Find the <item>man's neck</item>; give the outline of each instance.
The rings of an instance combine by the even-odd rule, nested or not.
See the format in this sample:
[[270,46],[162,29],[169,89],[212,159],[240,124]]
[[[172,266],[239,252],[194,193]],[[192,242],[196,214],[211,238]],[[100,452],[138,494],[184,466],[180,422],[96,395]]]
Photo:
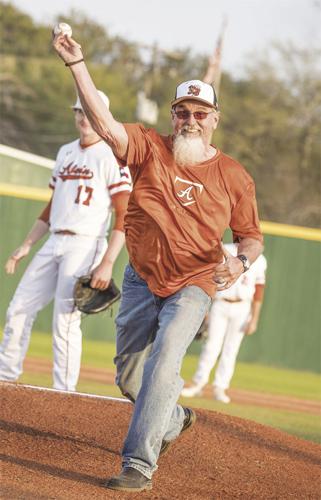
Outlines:
[[87,134],[89,135],[80,134],[80,146],[83,148],[85,148],[93,145],[101,141],[102,140],[101,137],[96,134]]
[[214,157],[216,155],[217,151],[217,149],[213,146],[211,144],[206,148],[205,153],[206,155],[206,159],[210,159]]

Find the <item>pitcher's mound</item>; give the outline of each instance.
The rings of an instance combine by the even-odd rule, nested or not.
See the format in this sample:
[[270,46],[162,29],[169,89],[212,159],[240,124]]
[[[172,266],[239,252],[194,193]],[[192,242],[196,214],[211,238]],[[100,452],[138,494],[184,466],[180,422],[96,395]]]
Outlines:
[[153,477],[153,491],[133,494],[119,493],[103,487],[106,478],[119,473],[121,464],[120,452],[132,411],[132,405],[123,400],[52,391],[12,384],[1,383],[1,460],[1,499],[42,500],[47,499],[78,500],[142,498],[155,499],[248,499],[320,499],[321,446],[299,439],[253,422],[203,410],[196,410],[197,420],[195,426],[180,437],[165,456],[159,460],[159,469]]

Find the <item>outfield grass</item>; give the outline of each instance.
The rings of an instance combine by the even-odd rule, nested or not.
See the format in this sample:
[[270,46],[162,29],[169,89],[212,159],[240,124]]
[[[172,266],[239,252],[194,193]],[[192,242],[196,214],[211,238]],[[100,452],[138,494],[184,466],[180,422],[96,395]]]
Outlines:
[[[303,371],[298,371],[273,367],[251,363],[245,363],[239,362],[237,364],[231,387],[237,389],[249,390],[259,392],[269,393],[279,395],[285,395],[303,399],[308,399],[321,401],[321,376],[315,373]],[[191,380],[197,366],[198,356],[187,356],[184,361],[183,368],[183,377],[187,380]]]
[[[315,373],[281,369],[256,364],[238,363],[231,387],[240,389],[294,397],[300,399],[321,400],[321,376]],[[217,411],[231,415],[256,421],[256,422],[274,427],[293,435],[316,442],[321,442],[321,433],[320,418],[316,415],[286,410],[282,410],[242,404],[233,403],[226,405],[213,400],[202,398],[195,398],[187,400],[189,405]],[[83,339],[83,354],[82,365],[84,366],[114,370],[113,359],[115,352],[115,345],[112,343]],[[34,332],[31,341],[28,356],[43,358],[52,360],[51,346],[51,335]],[[103,384],[81,379],[78,385],[78,391],[119,397],[120,393],[116,386]],[[26,372],[19,381],[27,384],[51,387],[51,376]],[[196,368],[198,358],[194,355],[187,355],[184,361],[182,372],[183,378],[187,380],[191,379]],[[187,399],[181,401],[186,403]]]
[[[295,397],[303,399],[308,399],[321,401],[321,376],[311,372],[283,369],[256,364],[239,362],[237,364],[231,387],[239,389],[248,390]],[[114,369],[113,359],[115,355],[115,344],[109,342],[88,340],[84,337],[83,346],[82,364],[88,366],[99,368],[104,368],[110,370]],[[48,359],[52,359],[51,341],[51,334],[35,332],[32,335],[28,355]],[[197,365],[198,357],[194,355],[186,355],[182,370],[182,375],[184,379],[191,380]]]

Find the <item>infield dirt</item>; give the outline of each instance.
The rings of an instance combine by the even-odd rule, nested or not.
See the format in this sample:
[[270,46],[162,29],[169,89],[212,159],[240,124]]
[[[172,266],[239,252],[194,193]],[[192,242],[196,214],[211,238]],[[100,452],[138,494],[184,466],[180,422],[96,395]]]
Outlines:
[[124,499],[128,498],[171,499],[320,499],[321,446],[296,438],[266,426],[211,411],[197,410],[197,421],[194,427],[179,438],[164,457],[159,460],[159,469],[153,477],[153,491],[133,494],[117,493],[105,488],[104,483],[107,478],[119,472],[121,463],[120,452],[132,411],[132,405],[126,401],[32,388],[14,384],[0,383],[1,397],[1,499],[40,499]]
[[[311,400],[297,398],[285,395],[268,394],[261,392],[248,391],[233,388],[228,391],[234,403],[267,407],[274,409],[287,410],[317,415],[320,415],[320,402]],[[80,381],[89,381],[113,385],[115,382],[115,371],[108,370],[104,368],[81,366]],[[45,359],[28,357],[24,363],[24,370],[29,373],[37,374],[41,381],[41,374],[51,376],[52,372],[52,363]],[[213,399],[212,387],[208,384],[203,391],[203,396],[209,399]]]

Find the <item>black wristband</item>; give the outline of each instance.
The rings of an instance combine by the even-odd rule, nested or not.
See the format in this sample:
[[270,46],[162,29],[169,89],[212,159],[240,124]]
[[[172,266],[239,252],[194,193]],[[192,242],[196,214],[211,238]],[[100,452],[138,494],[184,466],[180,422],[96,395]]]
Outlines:
[[242,254],[240,254],[236,256],[242,263],[243,265],[243,272],[245,272],[249,269],[251,264],[250,263],[249,259],[244,255]]
[[77,64],[84,61],[84,58],[71,62],[67,63],[66,61],[65,66],[69,67],[73,65]]

